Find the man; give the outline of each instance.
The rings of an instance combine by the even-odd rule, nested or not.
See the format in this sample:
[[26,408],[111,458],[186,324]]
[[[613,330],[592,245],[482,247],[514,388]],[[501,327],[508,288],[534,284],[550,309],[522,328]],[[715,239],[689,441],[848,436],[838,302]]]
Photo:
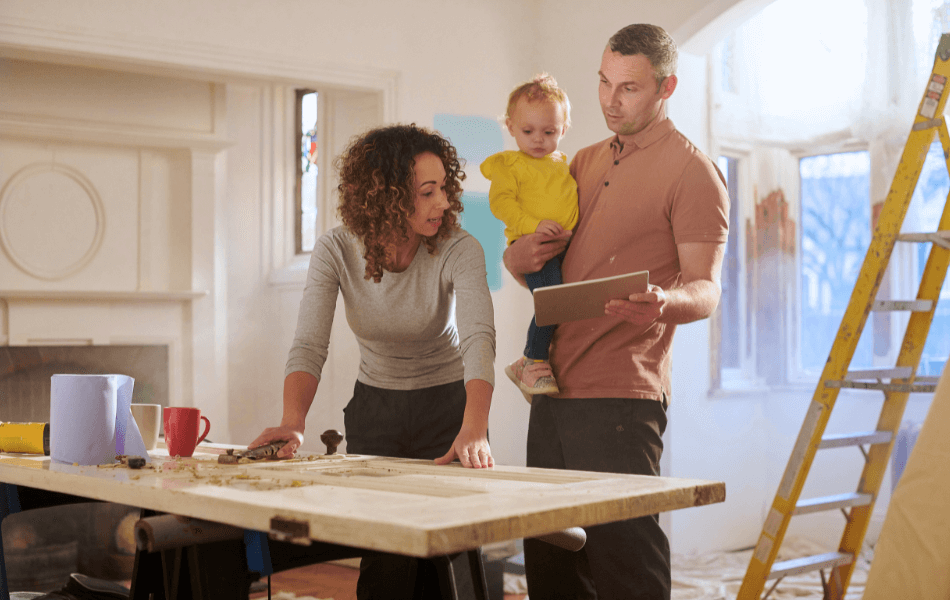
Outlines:
[[[620,30],[610,40],[600,63],[599,99],[607,125],[615,136],[579,151],[570,167],[578,185],[580,215],[575,232],[552,237],[531,233],[509,246],[504,255],[506,267],[519,280],[568,246],[562,269],[565,283],[648,269],[652,283],[647,292],[606,303],[605,317],[561,324],[556,329],[550,359],[561,392],[556,396],[535,396],[532,402],[527,445],[527,464],[538,467],[658,475],[670,393],[672,336],[676,325],[709,317],[721,295],[720,274],[728,228],[728,197],[721,174],[712,162],[677,131],[666,115],[666,102],[676,88],[676,44],[662,28],[637,23]],[[525,540],[526,571],[530,598],[667,599],[671,596],[669,543],[655,515],[589,528],[586,548],[574,554],[538,541]]]

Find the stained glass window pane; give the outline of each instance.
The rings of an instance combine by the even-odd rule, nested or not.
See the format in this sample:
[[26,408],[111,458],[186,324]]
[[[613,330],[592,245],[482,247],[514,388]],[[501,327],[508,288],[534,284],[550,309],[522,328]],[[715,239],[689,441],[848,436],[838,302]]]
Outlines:
[[297,90],[300,140],[300,149],[298,201],[297,253],[312,252],[316,239],[318,208],[318,125],[317,118],[318,92],[306,90]]

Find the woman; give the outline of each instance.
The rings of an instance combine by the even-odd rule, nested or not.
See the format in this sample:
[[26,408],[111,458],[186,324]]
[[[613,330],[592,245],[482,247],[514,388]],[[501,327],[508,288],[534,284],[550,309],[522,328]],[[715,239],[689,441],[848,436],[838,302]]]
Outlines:
[[[348,453],[428,459],[444,465],[457,458],[465,467],[486,468],[494,465],[487,437],[488,416],[493,388],[495,345],[493,311],[481,245],[458,225],[462,181],[465,177],[453,146],[438,134],[413,125],[394,125],[370,131],[356,138],[336,161],[340,180],[338,188],[343,225],[321,235],[313,251],[295,337],[286,366],[281,425],[265,429],[249,447],[287,440],[278,457],[291,457],[303,443],[306,417],[316,393],[327,353],[337,294],[342,293],[348,323],[358,339],[361,361],[353,396],[343,412]],[[417,580],[435,577],[427,561],[385,555],[364,558],[357,591],[360,598],[411,597]]]

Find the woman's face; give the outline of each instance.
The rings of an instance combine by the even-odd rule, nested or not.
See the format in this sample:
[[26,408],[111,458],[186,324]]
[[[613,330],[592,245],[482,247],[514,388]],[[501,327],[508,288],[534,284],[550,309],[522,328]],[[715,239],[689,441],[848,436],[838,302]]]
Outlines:
[[414,180],[415,190],[414,211],[408,220],[412,232],[424,237],[430,237],[437,233],[441,225],[444,212],[450,207],[445,190],[446,172],[440,158],[431,152],[423,152],[414,158]]

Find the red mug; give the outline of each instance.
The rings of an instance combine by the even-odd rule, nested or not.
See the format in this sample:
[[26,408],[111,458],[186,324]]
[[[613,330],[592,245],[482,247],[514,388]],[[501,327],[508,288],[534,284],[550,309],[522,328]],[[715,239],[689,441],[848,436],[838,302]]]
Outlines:
[[[169,456],[191,457],[199,443],[204,440],[210,429],[210,422],[207,417],[201,416],[200,409],[187,407],[164,407],[163,420],[166,444]],[[199,436],[199,425],[202,419],[205,423],[204,432]]]

